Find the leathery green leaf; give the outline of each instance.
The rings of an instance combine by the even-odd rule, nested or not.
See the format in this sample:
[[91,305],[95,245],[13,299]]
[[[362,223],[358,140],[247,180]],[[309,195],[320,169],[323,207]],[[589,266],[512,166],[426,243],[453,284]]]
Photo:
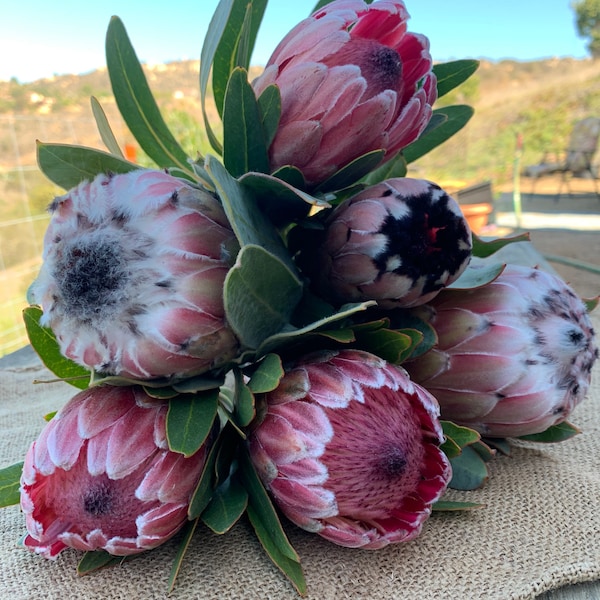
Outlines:
[[301,595],[305,595],[307,588],[298,555],[290,543],[282,527],[276,512],[270,499],[252,464],[247,452],[244,448],[240,453],[240,471],[241,479],[248,493],[249,500],[247,510],[247,514],[259,540],[272,561],[288,578]]
[[253,373],[248,384],[250,390],[254,393],[266,393],[271,391],[278,387],[280,381],[284,374],[283,366],[280,357],[276,354],[271,353],[265,356],[257,368]]
[[90,100],[93,114],[96,122],[97,127],[103,142],[109,151],[113,154],[121,158],[124,158],[123,154],[111,128],[105,113],[98,99],[92,96]]
[[433,70],[437,79],[437,93],[439,98],[446,94],[468,79],[476,71],[479,66],[479,61],[470,59],[463,59],[461,60],[451,61],[434,65]]
[[463,490],[473,490],[482,486],[488,478],[488,470],[485,462],[479,454],[470,446],[465,446],[460,455],[450,459],[453,474],[449,486],[454,489]]
[[166,421],[166,432],[170,450],[181,453],[187,458],[198,451],[208,436],[215,420],[217,414],[219,390],[217,388],[194,394],[183,394],[176,398],[170,400]]
[[244,69],[236,68],[231,74],[226,93],[223,112],[223,157],[224,165],[232,176],[238,177],[248,172],[254,171],[267,173],[269,169],[269,161],[259,105],[253,90],[247,79],[247,73]]
[[552,426],[540,433],[521,436],[518,439],[542,443],[555,443],[567,440],[581,433],[579,429],[567,421]]
[[23,461],[4,468],[0,470],[0,507],[4,507],[12,505],[18,504],[20,500],[20,493],[19,489],[20,485],[20,479],[23,468]]
[[121,563],[127,557],[115,556],[103,550],[85,552],[77,566],[77,573],[80,575],[84,575],[109,566]]
[[84,180],[91,180],[101,173],[126,173],[140,168],[140,166],[112,154],[91,148],[75,145],[42,143],[37,141],[37,160],[40,170],[54,183],[66,190],[74,187]]
[[230,530],[233,526],[240,518],[246,510],[248,503],[248,493],[240,481],[233,475],[215,491],[208,506],[202,514],[201,519],[214,533],[223,534]]
[[160,167],[165,168],[177,167],[193,178],[193,172],[188,165],[188,157],[168,128],[152,95],[142,68],[122,22],[118,17],[111,17],[106,37],[106,55],[107,67],[115,99],[120,112],[131,132],[147,155]]
[[168,591],[171,592],[174,588],[176,579],[178,575],[184,558],[198,523],[198,519],[186,522],[182,529],[183,535],[178,548],[177,553],[170,572]]
[[43,311],[37,306],[31,306],[24,309],[23,314],[26,329],[30,343],[46,367],[59,378],[79,389],[86,389],[89,385],[91,374],[89,370],[79,365],[62,355],[56,338],[52,330],[39,324]]
[[229,271],[226,277],[224,287],[224,304],[228,322],[244,346],[256,349],[268,337],[276,333],[289,324],[291,315],[302,294],[302,285],[292,271],[278,258],[260,246],[248,245],[242,248],[237,257],[236,263]]

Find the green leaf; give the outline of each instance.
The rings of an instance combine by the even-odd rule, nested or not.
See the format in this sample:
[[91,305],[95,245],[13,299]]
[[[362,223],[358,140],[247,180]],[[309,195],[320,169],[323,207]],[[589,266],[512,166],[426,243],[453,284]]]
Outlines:
[[380,329],[376,331],[361,332],[356,334],[357,340],[362,347],[376,354],[388,362],[395,364],[399,364],[403,361],[404,357],[410,354],[410,349],[412,345],[412,341],[411,337],[402,332],[388,329]]
[[235,381],[236,385],[235,390],[235,411],[236,423],[243,427],[247,427],[252,421],[256,415],[255,401],[253,393],[244,381],[243,375],[240,370],[235,370]]
[[281,379],[284,375],[284,369],[280,357],[276,354],[267,354],[260,362],[257,369],[252,374],[248,386],[253,393],[267,393],[277,388]]
[[511,446],[510,441],[504,438],[485,438],[484,442],[490,447],[494,449],[502,454],[506,456],[511,456]]
[[81,146],[61,144],[48,144],[37,141],[37,160],[40,170],[54,183],[66,190],[74,187],[84,180],[91,180],[101,173],[126,173],[140,168],[140,166],[103,151]]
[[258,98],[258,102],[261,118],[262,127],[267,148],[270,146],[277,132],[281,115],[281,96],[279,88],[273,84],[266,87]]
[[103,550],[85,552],[77,566],[77,571],[78,575],[85,575],[103,568],[121,563],[126,558],[121,556],[114,556]]
[[276,229],[264,213],[260,211],[250,191],[237,180],[231,176],[222,164],[215,158],[209,155],[206,159],[206,170],[213,181],[227,217],[241,246],[250,244],[260,246],[270,253],[275,255],[289,267],[290,271],[295,272],[295,268],[287,250]]
[[468,79],[479,67],[479,61],[469,59],[465,59],[436,64],[432,67],[437,79],[437,94],[439,98],[446,94]]
[[446,120],[442,122],[437,126],[421,135],[416,141],[412,143],[403,150],[403,154],[407,163],[411,163],[426,154],[446,141],[465,126],[472,117],[474,112],[473,108],[467,105],[453,105],[434,110],[432,118],[437,118],[437,115],[445,116]]
[[290,318],[302,295],[302,287],[295,274],[278,258],[259,245],[245,245],[239,253],[235,264],[229,271],[224,282],[224,304],[228,322],[238,338],[244,346],[256,349],[268,337],[280,331],[289,324]]
[[471,446],[465,446],[460,455],[450,459],[453,474],[449,486],[450,488],[460,490],[473,490],[482,486],[488,478],[489,474],[485,461],[481,457]]
[[240,474],[244,485],[248,493],[249,502],[247,509],[247,514],[259,540],[273,563],[285,574],[301,595],[306,595],[307,588],[299,558],[284,532],[274,507],[255,470],[246,451],[244,449],[240,454]]
[[124,159],[124,156],[113,133],[105,113],[99,101],[93,96],[90,99],[93,114],[102,140],[107,148],[112,154]]
[[260,355],[275,351],[280,348],[284,347],[293,341],[297,341],[308,335],[318,333],[322,330],[328,328],[335,323],[343,320],[376,304],[373,300],[367,302],[344,305],[335,313],[308,324],[301,328],[282,331],[273,335],[266,339],[258,349],[257,354]]
[[[213,94],[218,113],[222,116],[227,84],[231,73],[236,67],[249,68],[251,54],[254,47],[259,28],[267,5],[267,0],[235,0],[220,3],[216,11],[223,11],[216,23],[211,22],[208,32],[210,33],[213,26],[218,29],[213,33],[215,40],[211,40],[211,44],[217,43],[212,62],[212,72]],[[201,57],[201,65],[205,57]]]
[[570,423],[566,421],[552,426],[540,433],[521,436],[518,439],[535,442],[544,443],[555,443],[567,440],[581,433],[581,430]]
[[432,510],[435,512],[448,512],[467,511],[476,509],[485,508],[485,504],[473,502],[453,501],[448,501],[440,500],[432,505]]
[[184,558],[194,534],[198,523],[198,519],[194,519],[193,521],[189,521],[185,523],[182,529],[183,536],[179,544],[178,550],[171,569],[168,584],[168,593],[172,592],[174,588],[176,579],[178,575]]
[[87,388],[90,380],[91,374],[89,370],[79,365],[62,355],[56,338],[51,329],[40,325],[40,319],[43,311],[37,306],[31,306],[24,309],[23,316],[28,338],[33,348],[39,356],[45,366],[59,378],[82,390]]
[[316,188],[321,193],[341,190],[355,183],[365,176],[378,166],[383,158],[385,150],[374,150],[355,159],[334,174]]
[[166,421],[166,430],[169,447],[171,451],[182,453],[187,458],[199,450],[209,435],[217,414],[219,388],[195,394],[184,394],[170,401]]
[[447,292],[454,291],[472,289],[484,286],[493,281],[504,271],[506,265],[499,263],[492,263],[490,264],[481,262],[477,263],[472,261],[458,279],[446,288]]
[[386,162],[366,175],[363,181],[365,185],[370,186],[392,178],[396,178],[405,177],[407,173],[407,164],[404,156],[402,153],[398,153],[394,158]]
[[231,74],[227,88],[223,111],[223,157],[224,165],[232,176],[238,177],[247,172],[254,171],[267,173],[270,169],[265,136],[263,130],[261,113],[254,92],[247,79],[247,73],[244,69],[236,68]]
[[112,16],[106,36],[106,55],[107,67],[116,103],[125,122],[145,153],[160,167],[165,168],[177,167],[193,178],[193,172],[188,165],[188,157],[168,128],[160,112],[148,85],[145,75],[122,22],[118,17]]
[[209,451],[198,483],[190,501],[188,509],[188,519],[192,520],[198,518],[208,505],[212,496],[216,482],[216,464],[222,442],[224,438],[223,431]]
[[600,295],[593,298],[588,298],[582,299],[583,302],[586,308],[587,312],[591,312],[597,308],[600,303]]
[[230,530],[233,526],[240,518],[246,510],[248,503],[248,493],[240,481],[234,475],[217,489],[213,495],[208,506],[202,514],[201,518],[205,525],[211,529],[215,534],[223,534]]
[[480,441],[481,437],[478,432],[470,428],[458,425],[450,421],[441,420],[443,431],[445,436],[450,439],[461,448],[474,444]]
[[23,461],[4,468],[0,470],[0,508],[12,505],[19,504],[20,500],[20,479],[23,468]]
[[472,234],[473,244],[472,252],[473,256],[480,258],[487,258],[511,243],[524,242],[530,242],[530,234],[527,232],[518,235],[486,241],[475,234]]

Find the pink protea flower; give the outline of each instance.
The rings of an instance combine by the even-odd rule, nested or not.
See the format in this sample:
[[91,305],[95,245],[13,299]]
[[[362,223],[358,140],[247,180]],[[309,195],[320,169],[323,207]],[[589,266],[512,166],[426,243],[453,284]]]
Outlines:
[[252,84],[258,96],[268,85],[275,84],[279,87],[282,99],[282,113],[279,127],[270,149],[271,168],[276,169],[285,165],[293,165],[302,171],[309,186],[316,186],[356,158],[370,151],[381,149],[386,151],[384,161],[390,159],[419,136],[429,121],[437,95],[436,82],[427,37],[407,32],[408,13],[402,0],[381,0],[369,5],[361,0],[338,0],[332,2],[301,22],[284,37],[269,60],[264,71]]
[[324,239],[316,248],[305,251],[301,263],[311,278],[316,292],[337,303],[374,300],[383,308],[408,307],[422,304],[432,299],[441,289],[455,281],[468,265],[471,255],[472,242],[470,229],[456,201],[438,186],[428,181],[408,178],[394,178],[367,188],[340,204],[326,220]]
[[283,377],[278,388],[262,398],[266,404],[266,414],[250,437],[251,457],[264,483],[285,515],[299,526],[342,546],[375,549],[391,543],[407,541],[417,536],[430,513],[431,506],[444,492],[451,476],[448,459],[439,448],[443,435],[438,418],[438,404],[428,392],[411,382],[404,371],[371,354],[360,351],[345,350],[337,352],[321,352],[303,357]]
[[565,420],[574,408],[585,396],[589,387],[592,367],[598,355],[593,329],[584,304],[567,284],[552,274],[528,267],[508,265],[500,276],[490,284],[468,291],[445,291],[432,301],[430,307],[433,315],[431,321],[438,335],[438,344],[434,349],[405,365],[412,378],[428,389],[439,401],[443,418],[472,427],[485,435],[495,437],[513,437],[541,432]]
[[160,171],[136,170],[126,174],[97,176],[92,182],[85,181],[49,205],[52,216],[44,241],[44,262],[39,276],[32,288],[34,300],[43,306],[42,324],[54,330],[63,354],[76,362],[99,372],[141,378],[187,374],[205,371],[231,358],[237,352],[237,341],[225,321],[222,289],[235,239],[219,201],[207,192]]
[[65,548],[70,547],[85,551],[101,549],[115,555],[130,555],[158,546],[175,534],[186,521],[189,501],[200,476],[206,457],[205,445],[189,458],[168,449],[165,430],[167,403],[148,397],[140,387],[118,387],[107,386],[91,388],[76,395],[51,419],[26,455],[21,482],[21,506],[25,515],[28,534],[23,541],[26,547],[48,558],[53,558]]

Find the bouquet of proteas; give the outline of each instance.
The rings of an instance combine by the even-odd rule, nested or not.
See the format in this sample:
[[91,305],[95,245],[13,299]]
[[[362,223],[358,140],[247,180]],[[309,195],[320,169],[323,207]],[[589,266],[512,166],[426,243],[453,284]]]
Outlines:
[[[107,32],[107,65],[117,104],[132,134],[156,168],[142,168],[124,158],[98,101],[91,99],[99,130],[109,152],[68,145],[38,144],[38,164],[47,177],[69,192],[50,203],[51,220],[44,240],[44,261],[24,316],[31,343],[51,371],[80,390],[49,421],[21,464],[4,469],[3,505],[21,502],[28,532],[23,545],[50,558],[69,546],[86,552],[80,566],[82,573],[159,545],[180,531],[184,550],[199,521],[223,534],[246,514],[268,554],[302,594],[306,588],[299,560],[280,524],[280,513],[299,526],[344,546],[372,549],[416,538],[433,509],[470,509],[472,504],[443,501],[448,486],[469,490],[484,483],[487,462],[497,451],[508,452],[510,436],[550,442],[568,438],[578,430],[565,420],[586,394],[597,351],[585,303],[563,282],[540,270],[496,263],[488,257],[504,245],[524,237],[484,242],[472,234],[456,201],[435,183],[406,177],[407,165],[446,140],[467,123],[473,111],[466,105],[432,109],[435,101],[468,78],[478,68],[475,60],[432,65],[427,37],[407,31],[408,14],[402,0],[322,2],[279,43],[261,76],[249,82],[247,69],[266,1],[222,0],[211,22],[201,55],[200,88],[205,127],[215,155],[189,158],[166,127],[121,22],[114,17]],[[206,102],[210,83],[222,124],[222,137],[207,119]]]

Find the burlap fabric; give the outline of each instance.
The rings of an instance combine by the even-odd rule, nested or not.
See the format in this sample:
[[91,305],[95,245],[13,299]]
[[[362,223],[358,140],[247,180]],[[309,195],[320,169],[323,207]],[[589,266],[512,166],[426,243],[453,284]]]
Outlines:
[[[289,537],[302,559],[311,599],[505,600],[533,598],[542,592],[570,583],[600,579],[600,376],[597,372],[590,395],[570,418],[584,433],[559,445],[518,444],[511,457],[497,457],[491,464],[491,477],[482,490],[451,494],[451,498],[486,503],[486,508],[467,513],[433,514],[417,541],[373,551],[343,549],[289,526]],[[167,585],[171,564],[177,549],[176,540],[119,566],[79,578],[75,571],[80,554],[68,549],[55,561],[48,561],[17,546],[24,531],[24,521],[18,507],[0,508],[0,597],[15,600],[159,599],[167,597]],[[238,523],[230,533],[220,537],[203,529],[194,538],[171,596],[175,600],[206,599],[285,599],[297,597],[292,587],[267,558],[246,522]],[[3,369],[0,373],[0,467],[22,460],[29,445],[44,425],[43,415],[60,407],[74,392],[74,388],[60,383],[33,385],[32,381],[49,375],[33,360],[31,365]],[[600,314],[593,315],[596,330],[600,332]]]

